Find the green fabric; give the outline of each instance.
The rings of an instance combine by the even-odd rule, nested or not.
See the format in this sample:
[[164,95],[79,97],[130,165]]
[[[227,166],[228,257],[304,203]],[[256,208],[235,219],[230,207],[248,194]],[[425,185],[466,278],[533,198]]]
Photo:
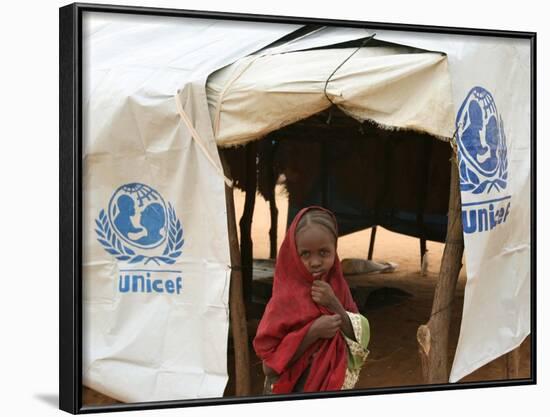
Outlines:
[[[350,370],[357,371],[361,369],[369,353],[367,348],[370,340],[370,326],[367,318],[359,314],[355,314],[355,320],[352,320],[352,324],[354,328],[355,337],[357,341],[354,341],[346,337],[345,338],[348,345],[348,367]],[[360,334],[360,340],[358,340],[358,334]],[[356,328],[360,325],[360,330]]]

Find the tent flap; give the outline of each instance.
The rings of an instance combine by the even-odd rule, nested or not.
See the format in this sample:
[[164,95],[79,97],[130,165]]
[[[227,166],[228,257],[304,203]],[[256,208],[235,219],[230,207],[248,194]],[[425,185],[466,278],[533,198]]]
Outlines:
[[384,126],[415,130],[429,133],[435,136],[450,138],[453,133],[453,105],[446,57],[438,53],[403,53],[402,48],[382,47],[366,47],[362,48],[325,49],[295,53],[248,57],[213,74],[208,80],[207,89],[210,114],[214,124],[214,133],[219,146],[237,145],[263,136],[270,132],[319,112],[334,104],[353,117],[359,120],[370,120]]

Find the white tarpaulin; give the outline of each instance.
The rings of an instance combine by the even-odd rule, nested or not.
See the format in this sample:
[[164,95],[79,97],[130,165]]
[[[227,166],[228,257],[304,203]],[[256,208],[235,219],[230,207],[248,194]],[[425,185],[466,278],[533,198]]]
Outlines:
[[[204,84],[209,73],[273,42],[297,27],[288,25],[266,25],[217,21],[114,15],[112,25],[106,15],[94,14],[84,16],[84,67],[83,232],[83,380],[85,385],[123,402],[184,399],[222,396],[227,380],[228,297],[230,266],[223,181],[207,108]],[[181,89],[181,115],[177,109],[175,95]],[[192,138],[189,121],[193,132],[198,132],[197,140]]]
[[437,35],[392,32],[378,32],[379,39],[434,51],[445,51],[448,55],[456,117],[457,140],[460,159],[460,176],[467,279],[462,320],[459,340],[449,381],[455,382],[492,360],[517,347],[530,332],[530,258],[531,254],[530,239],[530,152],[530,45],[528,40],[450,35]]
[[349,115],[359,120],[373,120],[382,125],[424,131],[439,137],[451,137],[453,133],[453,109],[449,76],[446,57],[439,53],[416,53],[410,48],[382,46],[368,47],[361,48],[321,49],[292,53],[276,54],[264,53],[244,58],[234,64],[215,73],[209,78],[207,86],[209,107],[217,143],[221,146],[230,146],[261,137],[272,131],[322,111],[334,103]]

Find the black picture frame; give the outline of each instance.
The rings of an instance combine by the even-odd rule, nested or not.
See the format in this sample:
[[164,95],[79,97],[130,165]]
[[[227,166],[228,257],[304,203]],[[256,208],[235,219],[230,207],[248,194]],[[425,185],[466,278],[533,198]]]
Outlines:
[[[287,17],[155,8],[76,3],[61,7],[59,11],[60,79],[60,113],[59,117],[60,139],[60,170],[59,185],[60,189],[59,278],[59,408],[73,414],[130,410],[138,410],[287,400],[403,393],[537,384],[536,351],[537,338],[536,329],[536,173],[536,69],[537,33],[524,32],[400,24],[360,21],[350,21],[297,17]],[[440,384],[347,391],[335,393],[298,394],[273,396],[235,397],[194,400],[181,400],[110,405],[106,406],[82,406],[82,287],[81,283],[82,251],[82,169],[81,162],[82,140],[82,20],[84,12],[100,12],[155,16],[187,17],[260,22],[330,25],[346,27],[367,27],[372,29],[395,30],[406,32],[452,34],[528,39],[531,44],[531,273],[531,377],[526,379],[450,384]]]

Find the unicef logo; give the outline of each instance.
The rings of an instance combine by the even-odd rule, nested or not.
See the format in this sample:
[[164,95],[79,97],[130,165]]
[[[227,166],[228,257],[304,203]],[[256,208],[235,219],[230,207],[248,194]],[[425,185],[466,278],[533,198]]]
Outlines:
[[[139,183],[130,183],[121,186],[115,191],[110,200],[107,212],[101,210],[96,221],[96,232],[98,240],[105,250],[120,261],[126,261],[131,264],[142,262],[146,264],[150,262],[171,264],[181,255],[183,243],[183,228],[171,204],[167,205],[162,197],[158,192],[147,185]],[[165,245],[162,254],[157,254],[162,246]]]
[[[117,189],[110,200],[108,213],[110,222],[118,236],[128,243],[137,247],[147,249],[159,246],[166,239],[166,229],[167,209],[164,201],[158,192],[146,185],[137,183],[132,183],[121,186]],[[138,226],[134,225],[132,219],[136,214],[136,209],[140,209]]]
[[474,194],[488,193],[494,188],[497,192],[506,188],[508,179],[508,167],[506,141],[502,118],[498,113],[494,99],[488,91],[481,87],[474,87],[469,93],[460,108],[456,118],[457,139],[459,150],[460,187],[462,191],[470,191]]

